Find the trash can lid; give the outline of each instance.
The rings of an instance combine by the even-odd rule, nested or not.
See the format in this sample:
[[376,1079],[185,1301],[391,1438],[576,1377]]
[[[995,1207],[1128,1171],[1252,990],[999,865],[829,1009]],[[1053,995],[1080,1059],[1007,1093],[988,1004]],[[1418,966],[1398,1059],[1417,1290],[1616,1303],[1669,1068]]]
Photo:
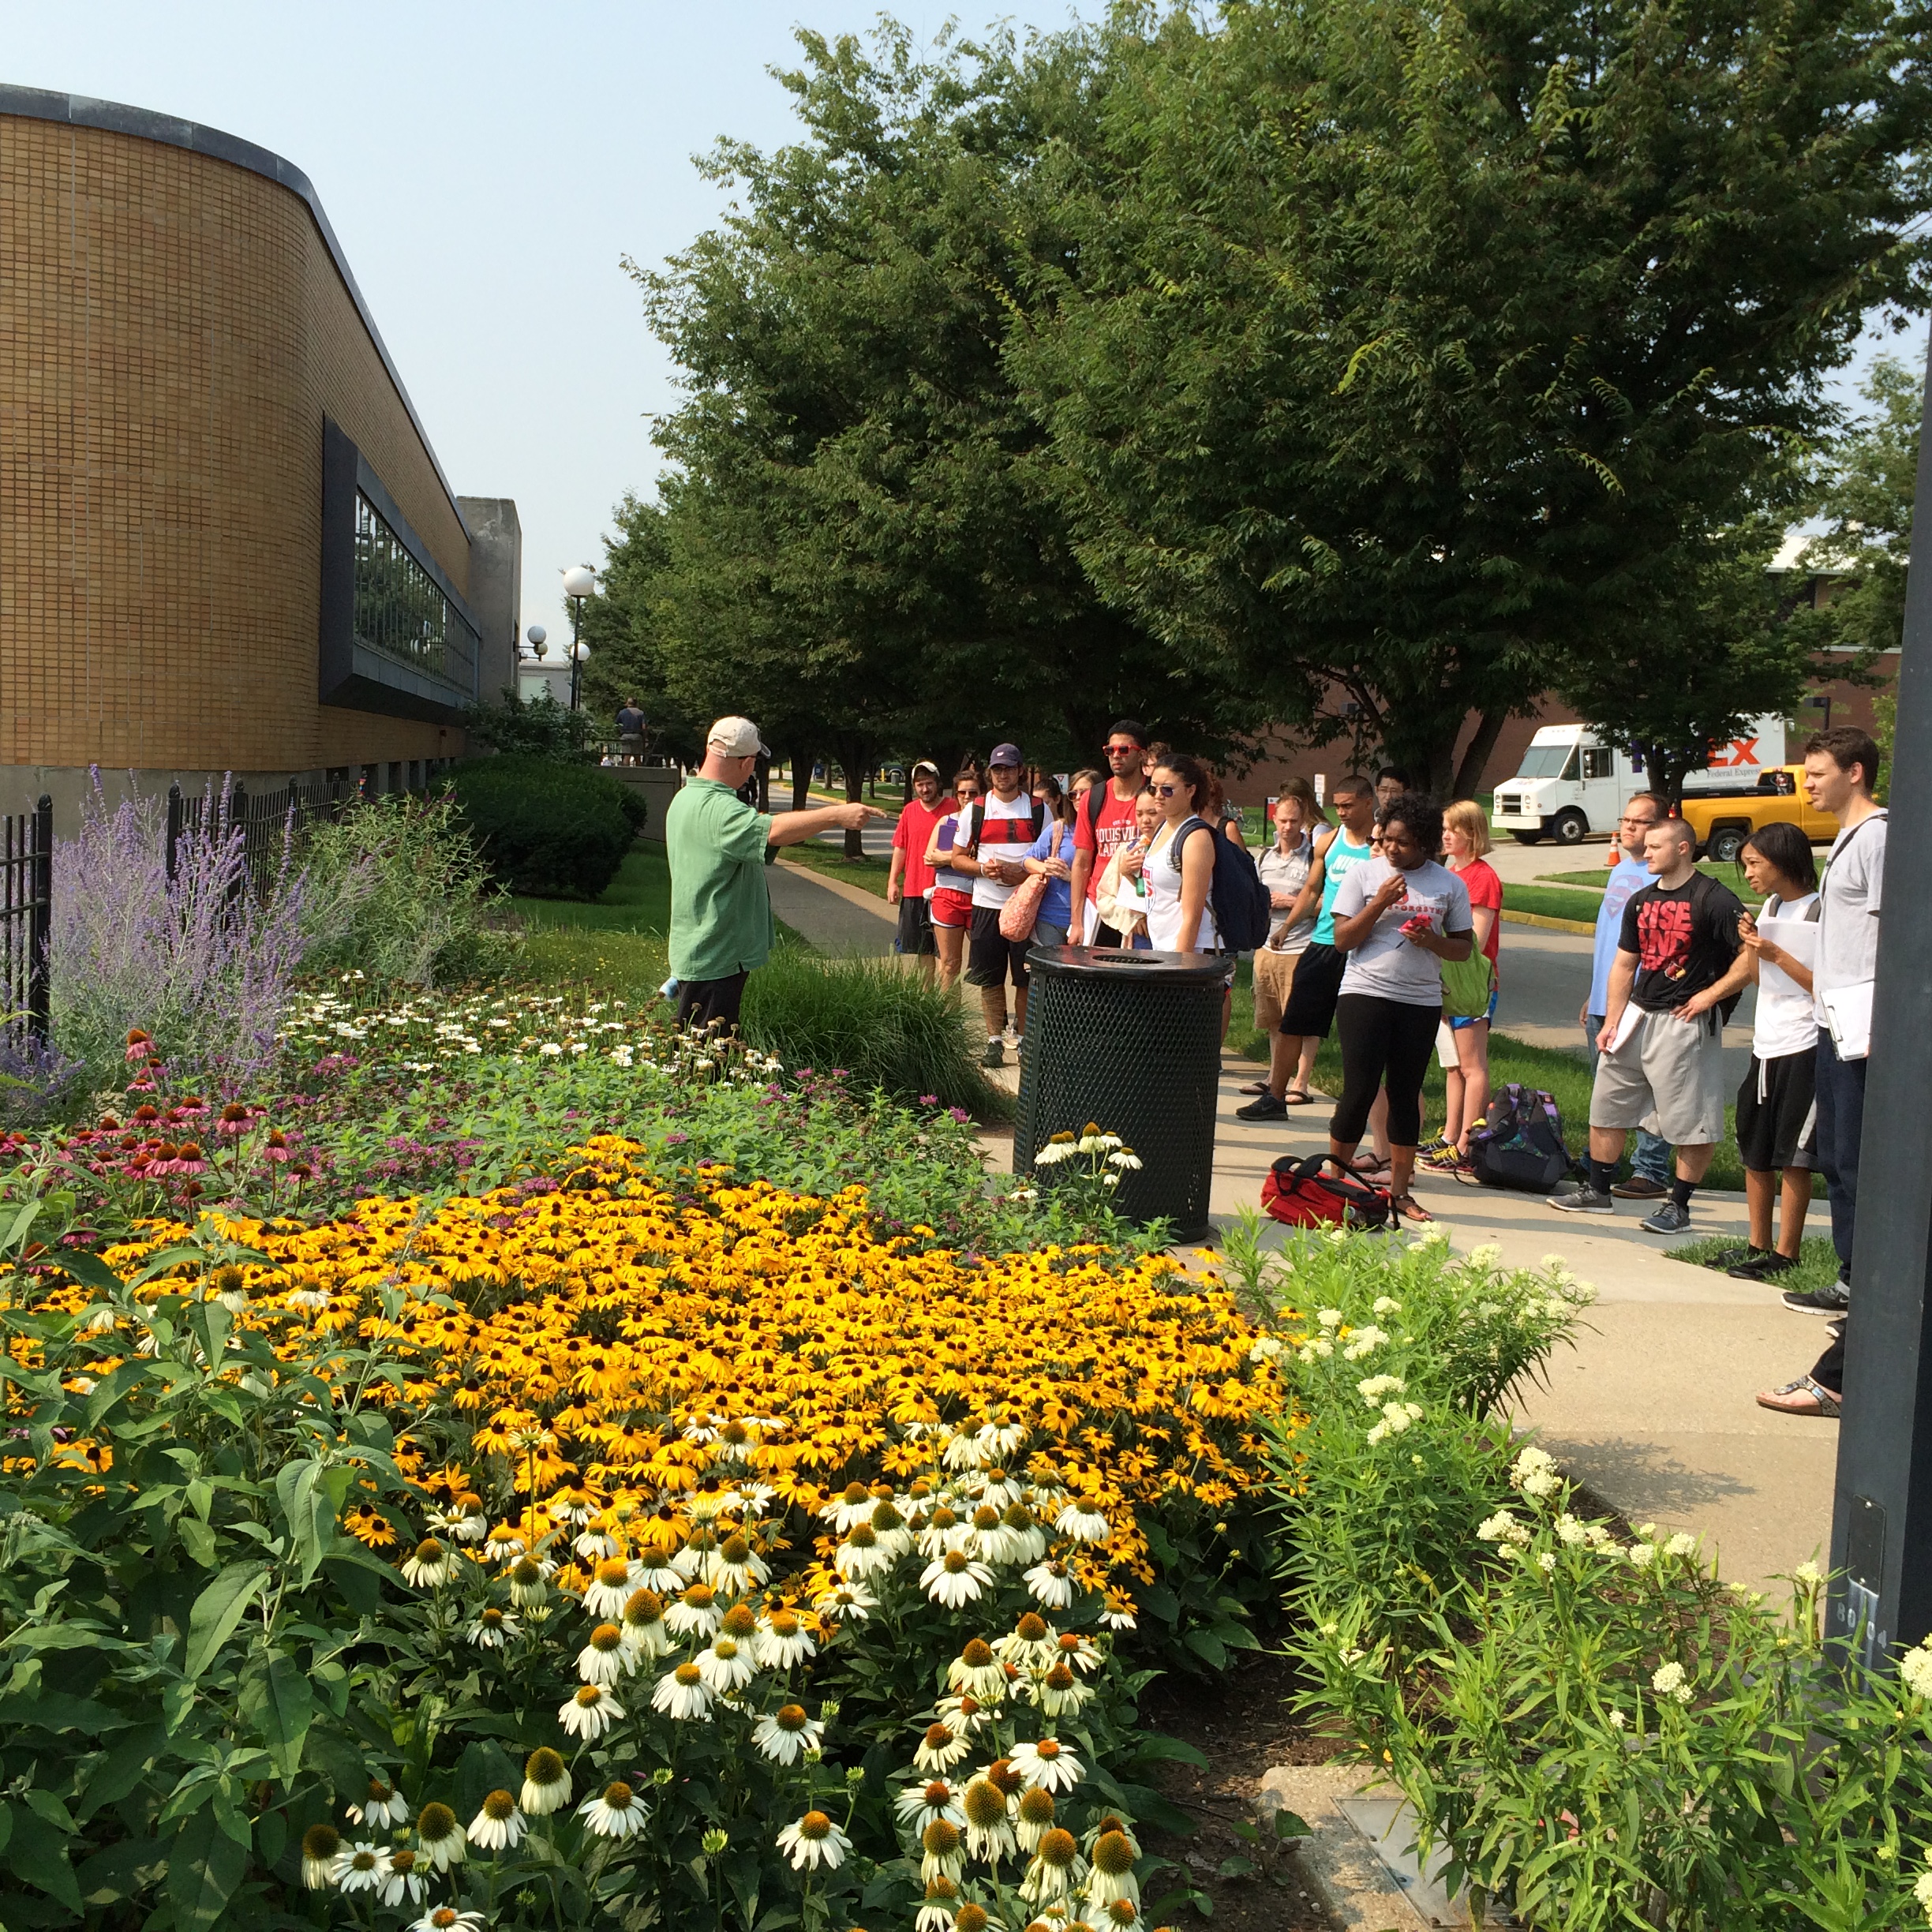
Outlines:
[[1151,980],[1165,985],[1222,983],[1229,974],[1229,956],[1219,953],[1203,954],[1065,945],[1054,947],[1035,946],[1026,957],[1029,973],[1105,980],[1123,984]]

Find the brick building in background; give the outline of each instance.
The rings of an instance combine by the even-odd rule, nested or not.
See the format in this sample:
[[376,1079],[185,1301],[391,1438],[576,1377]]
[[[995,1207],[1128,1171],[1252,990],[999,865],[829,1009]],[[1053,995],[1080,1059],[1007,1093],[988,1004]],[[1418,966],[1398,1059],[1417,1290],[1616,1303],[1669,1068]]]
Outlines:
[[0,813],[51,791],[64,820],[94,765],[158,789],[232,773],[256,785],[334,774],[381,792],[421,782],[432,765],[463,751],[462,708],[515,682],[521,540],[514,502],[453,494],[311,185],[288,163],[233,137],[145,111],[57,93],[0,86]]

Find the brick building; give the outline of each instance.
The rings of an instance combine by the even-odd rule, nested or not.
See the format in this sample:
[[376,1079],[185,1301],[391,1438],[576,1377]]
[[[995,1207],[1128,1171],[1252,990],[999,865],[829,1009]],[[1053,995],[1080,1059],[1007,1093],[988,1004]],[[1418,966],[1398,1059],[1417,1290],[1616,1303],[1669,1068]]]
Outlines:
[[384,791],[421,781],[432,763],[462,751],[462,707],[515,681],[521,538],[514,502],[454,494],[312,187],[286,161],[230,136],[144,111],[57,93],[0,86],[0,812],[46,791],[71,801],[91,767],[137,773],[143,788],[232,772],[256,784],[337,773]]

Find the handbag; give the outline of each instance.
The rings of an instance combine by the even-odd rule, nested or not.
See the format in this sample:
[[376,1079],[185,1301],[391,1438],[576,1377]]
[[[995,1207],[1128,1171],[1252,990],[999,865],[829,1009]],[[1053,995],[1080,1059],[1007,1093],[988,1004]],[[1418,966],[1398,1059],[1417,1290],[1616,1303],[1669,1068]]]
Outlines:
[[1440,960],[1443,1019],[1481,1019],[1487,1017],[1494,984],[1493,965],[1480,948],[1472,945],[1471,953],[1465,960]]
[[1319,1154],[1299,1161],[1290,1155],[1275,1159],[1264,1181],[1261,1196],[1262,1208],[1270,1217],[1286,1225],[1306,1227],[1335,1226],[1372,1230],[1386,1226],[1394,1215],[1389,1193],[1345,1165],[1339,1176],[1326,1173],[1331,1157]]
[[1049,882],[1046,874],[1030,874],[1012,893],[1000,909],[998,924],[1001,937],[1014,942],[1029,939],[1037,922],[1040,905]]

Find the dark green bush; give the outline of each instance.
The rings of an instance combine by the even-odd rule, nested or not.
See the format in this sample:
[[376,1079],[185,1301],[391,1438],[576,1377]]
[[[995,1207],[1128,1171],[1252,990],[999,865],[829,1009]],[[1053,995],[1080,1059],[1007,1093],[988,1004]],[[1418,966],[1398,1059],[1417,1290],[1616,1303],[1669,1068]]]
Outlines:
[[494,877],[514,894],[593,899],[609,885],[634,840],[634,822],[625,787],[596,768],[564,764],[530,756],[507,755],[463,762],[451,775],[451,792],[462,818]]

